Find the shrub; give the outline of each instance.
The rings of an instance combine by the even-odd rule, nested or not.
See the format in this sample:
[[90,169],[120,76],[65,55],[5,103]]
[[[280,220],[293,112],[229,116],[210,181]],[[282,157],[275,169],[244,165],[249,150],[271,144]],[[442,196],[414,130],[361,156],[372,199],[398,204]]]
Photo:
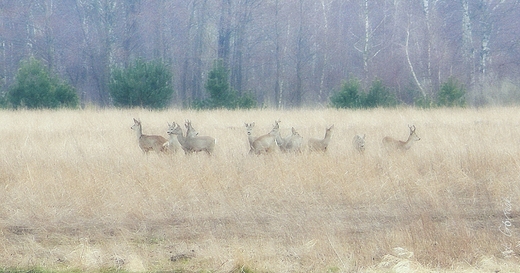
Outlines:
[[231,90],[228,78],[228,73],[226,68],[225,68],[222,60],[216,60],[213,65],[212,70],[208,73],[208,77],[205,86],[206,91],[208,92],[210,97],[208,103],[210,108],[231,108],[234,99],[234,95]]
[[362,104],[362,98],[359,93],[360,93],[361,85],[358,79],[351,79],[348,81],[344,81],[340,91],[333,94],[330,99],[332,107],[339,108],[360,108]]
[[385,107],[397,105],[397,101],[394,95],[390,93],[380,80],[374,80],[366,95],[361,86],[359,80],[355,79],[350,79],[349,81],[343,82],[341,90],[338,92],[333,94],[330,99],[332,107],[339,108],[364,108]]
[[164,108],[169,104],[174,91],[172,85],[172,74],[166,65],[158,61],[154,61],[146,62],[138,58],[132,65],[125,69],[114,68],[112,72],[109,87],[109,91],[114,105],[120,107]]
[[49,108],[68,107],[73,108],[78,107],[79,101],[78,97],[73,87],[61,81],[56,77],[51,77],[43,65],[33,57],[28,60],[23,61],[17,74],[15,82],[8,91],[7,96],[7,101],[12,108],[25,107],[30,109],[41,108]]
[[456,107],[462,107],[466,106],[465,89],[463,85],[458,82],[454,77],[450,77],[446,82],[442,84],[439,92],[437,98],[437,106]]
[[254,97],[251,93],[240,95],[230,87],[228,73],[222,60],[215,60],[212,69],[208,74],[208,78],[206,83],[205,88],[209,95],[208,99],[194,102],[193,107],[201,109],[212,109],[219,108],[234,109],[238,108],[249,109],[256,107],[257,103]]
[[414,101],[414,105],[421,108],[430,108],[435,106],[435,101],[430,98],[432,97],[420,95],[416,97]]
[[381,80],[374,80],[370,88],[368,93],[365,98],[363,104],[364,107],[369,108],[381,107],[396,106],[396,100],[395,96],[390,93],[388,89],[383,85]]
[[247,92],[249,93],[245,93],[240,96],[237,96],[236,103],[236,108],[245,109],[249,109],[256,108],[257,106],[257,102],[254,96],[251,92]]

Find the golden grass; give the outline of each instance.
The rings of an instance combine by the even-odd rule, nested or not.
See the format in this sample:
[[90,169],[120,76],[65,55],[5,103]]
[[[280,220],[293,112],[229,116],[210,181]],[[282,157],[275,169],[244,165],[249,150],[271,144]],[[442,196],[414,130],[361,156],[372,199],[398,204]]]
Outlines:
[[[410,109],[351,111],[338,110],[244,111],[149,111],[140,109],[120,110],[0,111],[0,254],[0,266],[21,268],[39,267],[54,270],[102,270],[108,268],[136,271],[160,271],[171,270],[228,272],[244,266],[255,272],[519,272],[520,232],[518,218],[520,199],[520,108],[509,108],[420,110]],[[182,153],[171,155],[143,154],[131,129],[133,116],[142,120],[144,134],[166,135],[167,122],[189,119],[200,134],[217,138],[215,154],[210,157],[204,154],[187,156]],[[336,125],[328,153],[278,154],[251,157],[244,122],[256,122],[255,135],[267,134],[278,117],[281,121],[282,136],[288,136],[292,126],[305,138],[323,137],[327,126]],[[385,134],[404,140],[412,123],[421,139],[406,153],[383,150],[380,143]],[[359,133],[367,133],[366,152],[360,155],[352,146],[352,137]]]

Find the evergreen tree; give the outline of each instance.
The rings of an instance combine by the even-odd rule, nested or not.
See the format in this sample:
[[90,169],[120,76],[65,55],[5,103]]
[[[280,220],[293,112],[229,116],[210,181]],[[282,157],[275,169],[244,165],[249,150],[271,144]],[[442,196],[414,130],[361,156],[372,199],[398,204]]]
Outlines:
[[367,108],[383,107],[394,106],[396,103],[396,99],[383,84],[381,80],[377,79],[373,81],[368,93],[365,98],[363,102],[363,106]]
[[71,86],[61,81],[56,77],[51,77],[43,65],[33,57],[28,60],[23,62],[16,76],[16,81],[7,93],[7,101],[13,108],[24,107],[31,109],[40,108],[46,108],[69,107],[73,108],[78,106],[79,100],[74,88]]
[[353,78],[348,81],[343,81],[342,87],[340,91],[333,94],[330,99],[332,107],[339,108],[360,108],[361,104],[362,96],[360,95],[361,85],[358,79]]
[[228,77],[228,72],[224,65],[222,60],[216,60],[213,65],[213,69],[209,72],[207,81],[205,87],[208,92],[210,96],[209,103],[209,108],[232,108],[234,102],[236,98],[230,88]]
[[462,107],[466,105],[465,94],[465,90],[462,84],[459,84],[455,78],[451,77],[444,83],[443,83],[437,97],[437,106],[456,107]]
[[205,88],[209,95],[209,98],[205,100],[197,102],[193,105],[197,108],[207,108],[211,109],[218,108],[234,109],[239,108],[243,108],[248,109],[256,107],[256,101],[251,93],[249,93],[239,96],[236,91],[231,88],[229,81],[228,71],[224,65],[223,61],[220,59],[214,61],[212,70],[208,73],[208,77]]
[[115,106],[124,107],[164,108],[169,104],[174,91],[172,85],[172,74],[166,65],[158,61],[154,61],[146,62],[138,58],[131,66],[125,69],[113,69],[109,85],[109,91]]

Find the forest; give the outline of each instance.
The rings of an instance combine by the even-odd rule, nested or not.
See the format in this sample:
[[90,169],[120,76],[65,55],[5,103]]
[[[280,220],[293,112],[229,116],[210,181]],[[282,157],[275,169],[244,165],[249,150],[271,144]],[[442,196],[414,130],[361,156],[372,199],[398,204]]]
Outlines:
[[330,98],[347,80],[357,79],[365,91],[375,81],[380,81],[402,103],[412,105],[416,102],[436,97],[441,86],[450,79],[455,79],[465,87],[467,103],[472,106],[513,104],[520,101],[520,1],[516,0],[280,0],[49,0],[2,0],[0,4],[0,95],[5,93],[14,82],[21,62],[33,57],[41,61],[47,69],[74,87],[82,104],[91,104],[103,107],[114,105],[108,90],[111,73],[114,69],[126,67],[137,59],[158,60],[166,64],[171,71],[174,94],[169,105],[181,107],[206,97],[205,82],[215,60],[222,60],[229,73],[229,85],[239,94],[252,94],[259,105],[276,109],[328,105]]

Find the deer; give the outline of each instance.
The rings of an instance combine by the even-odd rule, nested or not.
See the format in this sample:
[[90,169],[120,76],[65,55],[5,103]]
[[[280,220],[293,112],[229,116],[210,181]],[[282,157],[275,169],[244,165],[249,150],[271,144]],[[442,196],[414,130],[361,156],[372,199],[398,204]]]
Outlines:
[[330,126],[331,127],[326,128],[325,137],[322,139],[312,138],[308,140],[308,144],[309,150],[314,151],[321,151],[326,152],[334,129],[334,125]]
[[186,142],[185,144],[186,139],[183,132],[181,127],[177,124],[174,122],[171,123],[173,124],[168,123],[169,128],[168,129],[167,134],[171,137],[169,138],[175,137],[178,139],[177,140],[181,146],[181,147],[185,152],[186,154],[189,153],[189,152],[186,147]]
[[[275,141],[279,149],[283,151],[285,146],[285,139],[281,137],[280,133],[278,133],[275,139]],[[277,127],[279,130],[279,123],[281,123],[281,120],[279,119],[275,121],[275,123],[274,127]]]
[[292,131],[291,135],[284,139],[284,142],[282,147],[282,151],[287,152],[301,152],[303,137],[296,131],[294,127],[292,127],[291,130]]
[[273,128],[268,134],[264,135],[261,136],[255,139],[251,145],[251,148],[250,153],[252,152],[256,154],[266,154],[274,152],[277,148],[278,146],[277,142],[277,138],[280,138],[279,133],[279,125],[280,121],[275,121],[275,124]]
[[178,150],[182,148],[182,146],[179,141],[177,136],[168,132],[170,132],[170,128],[173,128],[174,126],[168,122],[168,129],[167,133],[169,136],[168,140],[167,142],[163,144],[164,149],[169,152],[172,153],[177,153]]
[[198,135],[199,134],[198,131],[195,130],[191,125],[191,121],[187,120],[185,122],[185,126],[187,130],[186,135],[186,137],[194,137]]
[[366,135],[364,134],[359,134],[355,135],[352,142],[353,146],[358,152],[363,153],[365,150],[365,143]]
[[158,153],[166,150],[164,144],[168,142],[164,137],[157,135],[144,135],[142,132],[142,126],[141,121],[134,118],[134,125],[130,128],[136,132],[139,146],[144,153],[146,153],[152,150]]
[[248,139],[250,147],[250,149],[249,153],[253,153],[254,152],[253,143],[256,139],[257,138],[252,136],[252,131],[255,125],[255,122],[251,122],[253,123],[245,123],[246,131],[247,131]]
[[[194,152],[199,152],[204,151],[209,154],[213,153],[213,149],[215,146],[215,141],[213,138],[213,142],[205,142],[205,140],[198,139],[197,134],[199,133],[190,132],[192,135],[188,138],[188,132],[185,136],[181,126],[173,121],[172,124],[168,124],[168,135],[173,136],[177,136],[177,139],[181,145],[182,149],[183,149],[185,154],[190,154]],[[193,138],[197,138],[194,141]],[[205,139],[207,138],[202,138]]]
[[415,125],[411,125],[413,126],[408,126],[409,128],[409,136],[407,140],[405,141],[398,140],[388,136],[384,137],[382,141],[385,147],[393,149],[402,150],[404,151],[410,149],[413,143],[420,140],[420,137],[415,133],[416,129]]
[[197,131],[193,128],[190,121],[186,119],[185,126],[187,129],[186,135],[184,143],[185,151],[196,152],[205,151],[208,155],[212,155],[216,142],[216,141],[213,137],[207,136],[199,136]]

